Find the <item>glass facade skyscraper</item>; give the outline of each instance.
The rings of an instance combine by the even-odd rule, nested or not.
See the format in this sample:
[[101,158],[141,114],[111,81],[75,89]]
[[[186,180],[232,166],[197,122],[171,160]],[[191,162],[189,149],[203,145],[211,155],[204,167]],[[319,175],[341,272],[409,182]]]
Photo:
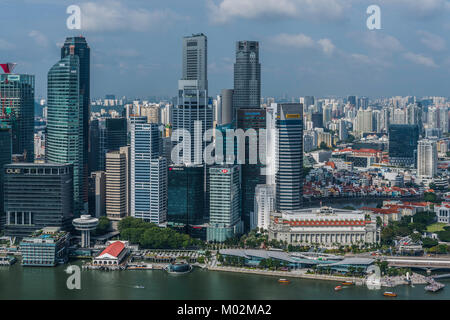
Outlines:
[[181,166],[173,165],[169,166],[168,177],[168,224],[178,229],[182,229],[186,232],[189,225],[200,225],[206,222],[204,219],[205,206],[204,191],[204,166]]
[[83,158],[82,162],[84,167],[82,172],[83,176],[83,187],[81,190],[84,202],[87,202],[88,195],[87,193],[88,171],[89,173],[88,164],[89,136],[90,101],[90,48],[87,43],[86,39],[82,36],[75,37],[67,37],[63,46],[61,49],[61,59],[71,55],[76,55],[79,59],[79,82],[80,110],[83,115],[82,126],[83,143],[82,146]]
[[85,207],[84,190],[88,186],[84,182],[83,145],[84,147],[83,122],[83,111],[80,105],[81,101],[79,90],[79,58],[75,55],[69,55],[54,65],[50,70],[48,74],[48,109],[46,158],[49,163],[71,163],[74,167],[73,192],[74,190],[74,212],[77,216]]
[[35,79],[34,75],[16,74],[0,74],[0,123],[11,127],[12,143],[12,154],[19,154],[24,156],[25,161],[29,162],[33,162],[34,158],[34,106],[35,84]]
[[394,165],[408,166],[416,164],[417,152],[417,148],[419,137],[419,129],[418,125],[396,124],[390,124],[389,129],[389,162]]
[[303,124],[302,105],[293,103],[277,104],[276,127],[275,152],[276,171],[275,175],[276,189],[276,202],[277,210],[290,211],[300,209],[302,204],[302,197],[303,149]]

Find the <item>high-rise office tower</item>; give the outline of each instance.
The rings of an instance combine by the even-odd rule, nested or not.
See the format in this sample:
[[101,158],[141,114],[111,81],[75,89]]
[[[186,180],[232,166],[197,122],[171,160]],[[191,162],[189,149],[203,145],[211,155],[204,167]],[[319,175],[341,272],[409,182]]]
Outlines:
[[0,127],[0,151],[1,149],[0,156],[0,230],[4,229],[4,226],[6,219],[4,212],[4,195],[3,191],[4,183],[4,171],[3,169],[4,165],[10,164],[12,160],[12,151],[11,130],[7,127]]
[[346,140],[348,137],[348,132],[346,124],[346,121],[342,119],[340,119],[338,123],[339,123],[339,128],[338,126],[339,132],[339,140],[342,141]]
[[[259,108],[257,109],[240,109],[236,110],[237,122],[236,127],[243,130],[248,135],[243,146],[245,154],[245,162],[242,164],[241,169],[242,180],[241,185],[242,190],[241,192],[242,202],[241,206],[242,214],[242,220],[244,224],[244,231],[249,231],[251,227],[250,225],[251,215],[255,212],[254,207],[255,189],[258,184],[265,184],[266,180],[266,176],[261,171],[264,167],[265,163],[260,163],[257,159],[256,163],[249,163],[252,156],[259,158],[259,154],[266,155],[265,150],[257,150],[264,145],[259,142],[259,130],[266,129],[266,110]],[[242,150],[237,150],[238,154]]]
[[118,150],[122,147],[127,145],[127,118],[99,118],[91,121],[89,125],[90,135],[89,168],[93,171],[105,171],[105,154],[110,151]]
[[183,154],[182,163],[187,164],[203,164],[203,151],[206,144],[203,140],[203,135],[205,131],[212,128],[213,124],[213,108],[208,95],[207,68],[207,37],[203,34],[199,34],[183,38],[183,67],[182,78],[178,84],[178,93],[177,104],[173,109],[172,118],[174,131],[181,129],[187,130],[191,137],[190,141],[183,139]]
[[251,225],[252,229],[256,227],[260,229],[268,230],[270,222],[270,215],[275,209],[275,185],[264,185],[257,185],[255,192],[255,201],[254,199],[255,212],[254,217],[256,218]]
[[106,216],[106,173],[103,171],[95,171],[97,172],[92,172],[89,178],[89,214],[94,217],[98,218],[102,216]]
[[5,234],[8,236],[19,237],[29,236],[32,232],[45,227],[60,227],[66,229],[70,228],[73,217],[73,166],[70,164],[40,164],[18,163],[4,166],[5,181],[4,188],[4,204],[6,216]]
[[403,166],[407,166],[414,165],[416,157],[417,144],[419,137],[419,130],[418,125],[396,124],[390,124],[389,129],[389,160],[390,164]]
[[303,156],[303,127],[302,104],[287,103],[287,104],[277,104],[277,116],[276,123],[277,135],[275,143],[275,147],[276,155],[275,154],[276,168],[275,178],[276,186],[276,202],[277,210],[287,211],[300,209],[302,204],[302,188]]
[[160,142],[160,136],[158,124],[132,124],[131,137],[131,216],[142,219],[145,221],[159,224],[166,222],[167,214],[167,160],[159,155],[160,150],[159,146]]
[[238,41],[236,44],[236,61],[234,65],[234,82],[233,105],[234,110],[246,108],[251,109],[256,109],[260,108],[261,100],[261,66],[259,60],[259,43],[256,41]]
[[354,106],[355,107],[357,107],[357,101],[356,96],[348,96],[347,101],[347,103]]
[[197,86],[198,90],[204,90],[208,91],[207,64],[207,36],[201,33],[199,34],[194,34],[191,36],[187,36],[183,38],[182,72],[182,80],[193,80],[197,81]]
[[89,129],[90,107],[90,48],[87,43],[86,39],[82,36],[75,37],[67,37],[64,44],[61,49],[61,59],[71,55],[76,55],[79,59],[79,83],[78,83],[80,99],[80,109],[83,115],[82,127],[83,143],[82,147],[83,157],[82,164],[83,162],[83,184],[85,187],[81,190],[84,202],[87,202],[87,182],[89,170],[88,166],[89,162],[88,158],[89,142]]
[[48,109],[46,159],[51,163],[70,163],[74,165],[73,172],[74,214],[77,215],[86,208],[87,201],[84,196],[87,191],[87,184],[84,178],[86,166],[84,165],[83,150],[84,145],[83,122],[84,116],[83,109],[80,107],[81,101],[79,89],[79,60],[78,56],[72,54],[62,59],[52,67],[48,73]]
[[240,174],[238,165],[227,165],[223,166],[213,166],[209,168],[210,208],[210,218],[209,225],[207,229],[207,241],[213,241],[222,242],[229,238],[242,233],[242,224],[240,214]]
[[437,149],[436,141],[425,139],[423,139],[418,142],[417,151],[417,173],[418,177],[423,179],[425,178],[432,179],[437,173],[437,164],[438,160]]
[[22,155],[26,162],[33,162],[34,158],[34,107],[35,79],[34,75],[18,74],[9,73],[11,70],[7,69],[8,73],[3,74],[0,74],[0,123],[10,127],[12,140],[12,154]]
[[206,222],[204,218],[205,207],[204,190],[204,169],[202,165],[196,166],[170,165],[168,173],[168,225],[182,231],[187,232],[190,226],[196,226],[201,225]]
[[128,165],[127,161],[128,155],[128,147],[124,147],[119,150],[110,151],[106,155],[106,216],[113,221],[118,221],[127,216],[128,211],[127,208],[127,200],[128,188],[127,181]]

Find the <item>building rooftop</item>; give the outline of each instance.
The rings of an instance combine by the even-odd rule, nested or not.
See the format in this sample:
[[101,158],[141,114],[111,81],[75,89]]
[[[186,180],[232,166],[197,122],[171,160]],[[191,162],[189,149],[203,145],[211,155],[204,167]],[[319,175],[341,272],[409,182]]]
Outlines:
[[119,241],[116,241],[112,243],[102,251],[98,257],[100,257],[104,255],[109,255],[113,257],[117,258],[124,249],[125,248],[125,244],[123,242]]

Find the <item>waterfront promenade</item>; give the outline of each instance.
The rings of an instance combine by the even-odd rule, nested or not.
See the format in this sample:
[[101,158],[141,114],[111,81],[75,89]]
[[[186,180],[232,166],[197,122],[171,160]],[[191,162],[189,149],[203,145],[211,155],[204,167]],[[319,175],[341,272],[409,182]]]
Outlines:
[[220,271],[240,273],[246,273],[251,274],[273,276],[282,277],[289,277],[306,279],[317,280],[325,280],[339,282],[350,281],[358,285],[364,285],[365,282],[363,278],[331,275],[311,274],[307,274],[305,269],[296,270],[292,271],[279,271],[263,270],[244,268],[233,267],[215,266],[209,266],[208,270],[216,271]]

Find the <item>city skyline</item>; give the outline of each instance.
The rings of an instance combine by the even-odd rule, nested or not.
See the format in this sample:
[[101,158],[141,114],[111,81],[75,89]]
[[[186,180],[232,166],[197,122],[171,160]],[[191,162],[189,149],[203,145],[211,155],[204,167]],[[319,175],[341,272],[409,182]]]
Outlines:
[[[5,1],[5,10],[12,13],[1,20],[6,25],[17,25],[10,17],[19,17],[20,23],[9,33],[0,37],[0,52],[4,59],[18,63],[17,73],[36,74],[36,97],[45,96],[45,74],[57,56],[55,47],[60,48],[66,36],[78,36],[81,32],[88,40],[93,49],[91,97],[101,97],[109,93],[134,97],[154,95],[176,96],[176,87],[172,84],[181,77],[178,40],[186,35],[202,32],[208,36],[210,49],[208,64],[210,93],[215,94],[233,86],[233,70],[235,41],[251,40],[260,42],[262,96],[341,95],[387,96],[392,95],[446,95],[445,86],[450,68],[450,60],[447,45],[450,25],[444,18],[450,7],[448,0],[434,0],[421,4],[414,1],[362,1],[324,0],[312,3],[299,0],[287,0],[275,8],[270,0],[249,1],[246,8],[238,1],[230,0],[189,2],[173,1],[169,4],[158,0],[148,4],[137,1],[81,2],[82,30],[66,30],[65,21],[69,15],[65,13],[69,1],[43,1]],[[366,10],[369,4],[378,4],[381,9],[381,30],[368,30],[366,26]],[[41,20],[37,13],[45,10],[47,18]],[[36,50],[25,50],[32,47]]]

